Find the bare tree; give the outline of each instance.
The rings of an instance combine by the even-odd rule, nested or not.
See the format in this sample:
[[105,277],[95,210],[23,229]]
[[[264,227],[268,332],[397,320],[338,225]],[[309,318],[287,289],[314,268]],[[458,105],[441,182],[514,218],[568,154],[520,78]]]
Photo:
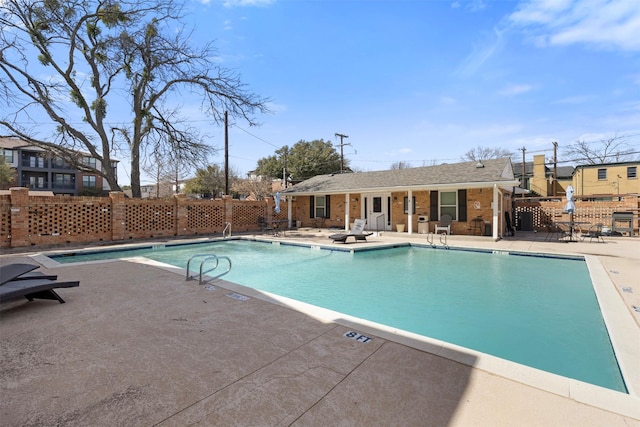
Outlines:
[[391,170],[398,170],[411,168],[412,166],[409,162],[403,161],[397,161],[399,162],[394,162],[390,167]]
[[249,197],[253,196],[257,200],[262,200],[272,195],[273,194],[271,181],[266,179],[253,179],[249,178],[247,179],[238,179],[232,184],[231,189],[233,192],[243,196]]
[[494,148],[478,146],[477,148],[472,149],[468,151],[462,156],[461,155],[461,160],[466,161],[481,161],[491,159],[496,159],[504,157],[510,157],[514,154],[509,149],[503,148],[498,147]]
[[[212,62],[215,51],[210,43],[199,49],[192,47],[189,33],[183,30],[181,3],[176,0],[80,0],[58,1],[3,0],[0,5],[0,105],[7,104],[0,117],[0,124],[14,135],[34,144],[51,150],[79,169],[103,176],[113,190],[119,188],[112,161],[119,154],[125,153],[131,159],[131,184],[133,196],[140,197],[140,170],[143,156],[160,145],[196,150],[206,146],[205,137],[195,132],[179,114],[178,99],[183,99],[185,93],[198,94],[202,111],[217,123],[224,122],[224,112],[256,124],[252,115],[256,112],[267,112],[266,100],[248,91],[237,74]],[[76,153],[81,150],[101,161],[102,167],[93,169],[80,161]],[[38,116],[44,116],[56,129],[43,136],[35,130],[44,126]],[[107,120],[107,113],[115,114],[115,118]]]
[[564,151],[565,157],[570,161],[585,164],[600,164],[633,160],[634,154],[638,154],[628,143],[628,137],[615,135],[607,139],[602,139],[598,142],[588,142],[579,140],[568,146]]

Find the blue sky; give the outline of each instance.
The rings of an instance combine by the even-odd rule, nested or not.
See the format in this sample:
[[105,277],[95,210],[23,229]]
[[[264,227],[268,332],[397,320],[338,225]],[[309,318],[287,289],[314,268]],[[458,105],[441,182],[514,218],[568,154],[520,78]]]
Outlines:
[[[626,136],[630,145],[640,152],[640,0],[441,0],[185,0],[186,26],[194,29],[191,41],[196,47],[212,41],[219,51],[215,61],[237,72],[252,91],[270,99],[272,113],[256,117],[262,126],[252,127],[238,119],[229,130],[230,166],[242,175],[256,167],[258,159],[273,155],[276,149],[304,140],[324,139],[333,142],[339,152],[337,133],[349,135],[343,153],[357,171],[383,170],[400,161],[419,166],[458,161],[469,150],[478,146],[507,148],[521,156],[520,147],[526,147],[527,161],[540,152],[552,156],[553,141],[558,141],[561,162],[563,148],[579,140],[595,143],[617,136]],[[209,161],[224,165],[224,129],[201,114],[199,100],[182,99],[182,113],[211,138],[210,144],[221,151]],[[120,157],[119,182],[128,185],[128,159]]]
[[[335,132],[349,135],[344,152],[353,167],[362,171],[388,169],[393,162],[403,161],[418,166],[457,161],[468,150],[478,146],[506,148],[518,153],[526,146],[528,161],[535,152],[552,156],[553,140],[562,148],[578,140],[598,142],[615,136],[629,135],[628,142],[640,150],[640,1],[560,0],[535,1],[313,0],[208,0],[191,4],[195,44],[214,40],[223,66],[240,72],[243,81],[259,94],[271,99],[272,114],[260,116],[261,127],[251,127],[238,120],[230,130],[230,165],[243,174],[256,167],[257,159],[272,155],[277,148],[304,140],[324,139],[339,144]],[[223,128],[207,127],[215,147],[224,147]],[[211,162],[223,164],[222,151]]]

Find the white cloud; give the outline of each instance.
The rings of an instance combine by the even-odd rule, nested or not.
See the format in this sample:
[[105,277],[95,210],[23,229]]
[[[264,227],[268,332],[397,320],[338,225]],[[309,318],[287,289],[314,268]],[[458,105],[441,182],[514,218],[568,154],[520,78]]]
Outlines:
[[455,105],[458,103],[457,99],[452,97],[446,96],[442,96],[440,100],[442,105]]
[[493,33],[485,40],[475,46],[471,54],[467,56],[455,73],[462,77],[469,77],[474,74],[477,70],[497,52],[501,49],[504,43],[503,36],[503,31],[495,27]]
[[509,96],[520,95],[531,91],[535,88],[531,85],[525,84],[513,84],[509,85],[500,91],[499,93],[504,96]]
[[[483,0],[470,0],[464,5],[464,10],[468,12],[476,12],[484,9],[488,6],[486,4]],[[452,9],[459,9],[463,6],[460,1],[455,1],[450,4]]]
[[559,99],[554,102],[554,104],[561,104],[572,105],[585,104],[593,100],[595,96],[589,95],[574,95],[576,96],[571,96]]
[[230,8],[233,7],[258,6],[268,6],[276,1],[274,0],[224,0],[222,3],[224,7]]
[[288,110],[287,105],[285,104],[280,104],[272,102],[268,102],[267,105],[268,108],[272,113],[277,114],[282,113]]
[[532,32],[531,37],[538,43],[546,45],[560,45],[585,44],[604,49],[616,49],[628,51],[640,51],[640,1],[634,0],[528,0],[520,5],[517,11],[510,15],[509,19],[514,25],[523,27]]

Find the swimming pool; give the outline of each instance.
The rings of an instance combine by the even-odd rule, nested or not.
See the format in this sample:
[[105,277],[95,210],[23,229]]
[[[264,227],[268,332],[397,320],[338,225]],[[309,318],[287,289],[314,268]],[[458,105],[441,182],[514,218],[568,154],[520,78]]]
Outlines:
[[626,390],[593,289],[585,261],[579,258],[549,258],[534,256],[517,256],[500,253],[434,249],[407,245],[395,248],[350,252],[241,240],[226,240],[217,242],[61,257],[54,258],[60,262],[73,262],[110,258],[140,256],[184,268],[191,254],[210,252],[230,257],[233,263],[232,271],[222,278],[242,285],[295,299],[346,314],[455,344],[540,369],[622,392]]

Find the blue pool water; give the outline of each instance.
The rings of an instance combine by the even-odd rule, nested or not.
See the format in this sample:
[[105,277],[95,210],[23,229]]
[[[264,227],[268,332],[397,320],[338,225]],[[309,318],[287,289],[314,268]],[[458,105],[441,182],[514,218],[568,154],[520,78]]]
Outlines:
[[[140,256],[184,268],[189,257],[195,253],[213,253],[230,257],[233,264],[231,272],[222,278],[242,285],[284,296],[343,313],[448,342],[540,369],[622,392],[626,391],[584,260],[511,255],[406,246],[353,253],[238,240],[221,242],[150,249],[56,258],[58,262],[74,262],[119,257]],[[200,263],[193,263],[190,270],[197,271]]]

